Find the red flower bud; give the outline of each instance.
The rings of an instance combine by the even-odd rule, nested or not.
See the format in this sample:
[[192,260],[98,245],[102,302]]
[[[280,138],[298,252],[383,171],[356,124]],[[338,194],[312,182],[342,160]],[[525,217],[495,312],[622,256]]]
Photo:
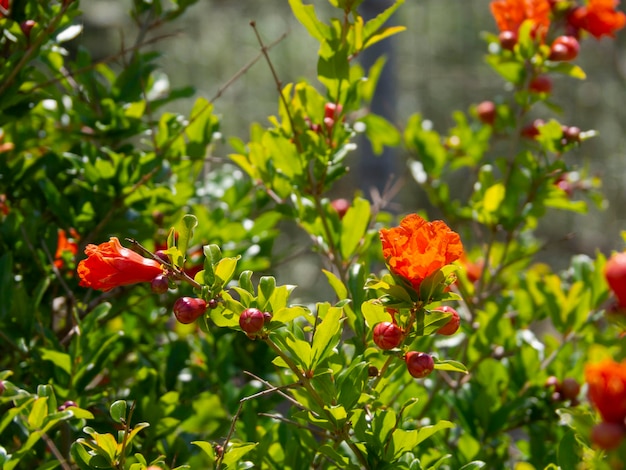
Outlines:
[[430,355],[422,352],[410,351],[405,355],[405,360],[409,373],[416,378],[423,378],[429,375],[434,369],[434,360]]
[[610,288],[618,299],[618,303],[620,307],[626,307],[626,252],[620,252],[622,253],[617,253],[611,256],[605,265],[604,272],[605,277]]
[[169,257],[164,250],[157,250],[154,254],[160,259],[165,262],[168,263],[170,263],[170,261]]
[[579,142],[580,140],[580,134],[581,130],[577,127],[573,126],[563,126],[563,136],[567,141],[568,142]]
[[448,306],[438,307],[439,308],[433,309],[436,311],[440,311],[446,313],[451,313],[452,315],[448,322],[436,332],[439,334],[445,335],[449,336],[455,334],[458,330],[460,326],[460,316],[456,310]]
[[484,101],[477,105],[476,110],[479,120],[484,123],[489,125],[493,125],[495,121],[496,117],[496,108],[495,104],[491,101]]
[[506,50],[513,50],[515,45],[517,44],[518,38],[517,33],[513,31],[502,31],[499,35],[499,41],[502,48]]
[[534,139],[540,134],[539,128],[543,126],[546,123],[541,119],[535,119],[533,122],[526,126],[521,130],[521,136],[530,139]]
[[168,278],[164,275],[157,275],[151,282],[151,289],[153,293],[158,294],[163,294],[168,291],[169,285]]
[[253,335],[261,331],[265,323],[265,317],[263,312],[258,309],[254,308],[246,308],[241,314],[239,320],[239,324],[242,330],[249,335]]
[[203,299],[187,297],[183,297],[176,300],[173,307],[173,311],[176,318],[181,324],[188,324],[192,323],[201,316],[203,315],[207,308],[207,304]]
[[339,198],[341,199],[336,199],[331,202],[331,206],[336,210],[338,214],[340,219],[342,219],[350,207],[350,202],[346,199],[345,199]]
[[20,27],[22,31],[27,38],[29,38],[32,29],[36,24],[37,23],[33,20],[26,20],[20,24]]
[[578,55],[580,46],[578,40],[572,36],[559,36],[552,42],[549,59],[555,61],[569,61],[575,59]]
[[619,446],[626,435],[626,429],[624,425],[620,423],[601,422],[593,427],[591,431],[591,440],[593,444],[599,448],[606,450],[610,450]]
[[557,377],[553,376],[549,376],[546,380],[544,387],[549,388],[554,388],[554,390],[558,392],[560,389],[560,383]]
[[530,82],[529,87],[529,91],[536,93],[550,93],[552,90],[552,81],[546,76],[537,76]]
[[575,379],[571,378],[564,378],[560,386],[560,392],[564,399],[570,400],[574,400],[578,397],[581,388],[579,383]]
[[373,339],[376,345],[382,349],[387,350],[395,348],[401,343],[403,336],[402,329],[396,324],[389,322],[382,322],[377,324],[376,324],[373,330]]
[[341,104],[330,103],[326,103],[325,105],[324,116],[325,118],[329,118],[333,119],[333,121],[337,119],[341,113],[343,109]]
[[70,400],[66,401],[56,409],[59,411],[63,411],[70,407],[75,407],[79,406],[73,401]]

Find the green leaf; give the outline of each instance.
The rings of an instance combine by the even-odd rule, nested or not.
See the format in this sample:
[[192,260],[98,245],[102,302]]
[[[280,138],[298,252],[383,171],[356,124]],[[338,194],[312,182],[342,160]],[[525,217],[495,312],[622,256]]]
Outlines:
[[358,120],[365,125],[365,133],[371,143],[373,152],[377,155],[381,155],[385,146],[392,147],[398,146],[401,141],[401,135],[395,126],[384,118],[374,114],[369,114]]
[[334,406],[325,406],[324,408],[329,414],[332,418],[337,429],[339,429],[345,425],[348,416],[346,411],[344,407],[340,405]]
[[125,400],[116,400],[110,407],[110,413],[111,417],[115,422],[125,424],[127,407],[127,404]]
[[242,457],[256,447],[259,443],[236,443],[231,441],[229,446],[224,455],[222,462],[226,467],[228,469],[233,468],[237,468],[235,464],[240,461]]
[[209,442],[203,441],[191,441],[191,444],[195,445],[201,448],[207,455],[209,457],[209,461],[211,462],[215,461],[216,457],[213,445]]
[[212,139],[213,133],[217,128],[218,121],[216,117],[212,115],[213,105],[203,97],[199,97],[194,104],[189,119],[190,123],[185,129],[185,135],[188,141],[187,146],[187,154],[192,158],[203,158],[206,153],[206,148]]
[[391,315],[386,311],[385,307],[376,300],[370,300],[361,304],[361,311],[369,327],[372,328],[377,324],[381,322],[387,321],[391,321]]
[[408,119],[404,137],[407,147],[417,153],[417,158],[422,165],[425,173],[430,179],[439,179],[447,161],[447,152],[441,141],[441,136],[436,132],[431,130],[425,125],[421,115],[415,114]]
[[9,425],[14,418],[18,415],[26,408],[32,404],[35,400],[35,398],[29,398],[19,405],[12,408],[8,410],[4,413],[0,422],[0,433]]
[[220,248],[214,244],[203,246],[203,253],[205,257],[204,266],[204,284],[211,286],[215,283],[215,268],[216,266],[222,258],[222,254]]
[[143,422],[135,425],[128,435],[127,439],[126,440],[127,444],[127,448],[130,448],[130,445],[132,441],[140,431],[150,426],[150,424],[145,422]]
[[69,375],[71,374],[71,360],[70,355],[59,351],[57,351],[44,348],[38,348],[41,355],[42,360],[51,362]]
[[92,470],[93,468],[89,463],[92,457],[83,446],[77,442],[73,442],[70,449],[70,453],[74,461],[78,466],[82,470]]
[[551,71],[561,73],[570,77],[582,80],[586,80],[586,75],[583,69],[575,64],[564,62],[555,62],[546,64],[547,68]]
[[489,216],[495,214],[498,210],[505,196],[505,186],[501,183],[496,183],[485,191],[483,198],[483,203],[482,207],[483,211],[489,215]]
[[231,257],[222,258],[219,262],[215,268],[215,274],[216,278],[220,280],[220,287],[226,286],[232,278],[235,272],[237,265],[237,263],[241,256]]
[[[398,0],[388,8],[374,18],[368,21],[365,25],[363,31],[363,35],[365,44],[364,48],[376,42],[375,36],[382,33],[377,33],[383,25],[404,2],[404,0]],[[395,32],[391,33],[395,35]],[[367,43],[371,42],[371,44]]]
[[572,431],[568,431],[562,438],[558,445],[557,452],[557,460],[559,467],[564,469],[569,468],[576,468],[581,461],[581,447],[576,438],[576,434]]
[[288,0],[294,15],[298,20],[308,31],[311,36],[321,42],[322,42],[331,37],[329,26],[320,21],[316,15],[314,5],[304,5],[301,0]]
[[482,461],[472,461],[460,468],[460,470],[476,470],[481,469],[486,467],[486,463]]
[[444,429],[454,428],[454,424],[448,421],[442,420],[436,424],[431,426],[424,426],[417,430],[413,430],[395,429],[391,437],[391,444],[387,450],[387,459],[397,459],[407,452],[414,451],[419,444],[429,438],[436,433]]
[[291,307],[285,307],[273,312],[272,322],[288,323],[294,320],[294,319],[307,316],[308,312],[304,307],[298,306]]
[[344,260],[350,259],[356,252],[359,245],[365,237],[371,216],[370,205],[368,201],[362,198],[356,197],[341,222],[341,227],[340,248],[341,254]]
[[178,238],[178,248],[182,254],[183,259],[180,265],[183,265],[190,242],[193,237],[193,232],[194,228],[198,225],[198,220],[196,216],[191,214],[184,215],[181,223],[179,227]]
[[496,55],[490,55],[486,57],[486,62],[499,74],[506,80],[514,84],[519,84],[523,80],[524,72],[524,67],[523,63],[515,60],[504,59]]
[[336,275],[329,271],[322,269],[322,273],[323,272],[327,278],[329,283],[335,292],[339,300],[347,299],[348,295],[348,291],[346,287],[340,279]]
[[397,34],[406,30],[406,27],[402,26],[394,26],[383,29],[380,33],[372,35],[365,43],[363,49],[369,48],[371,46],[393,35]]
[[270,276],[262,276],[259,281],[258,296],[257,301],[259,309],[263,310],[267,309],[270,298],[274,292],[276,285],[276,281],[274,277]]
[[318,60],[317,71],[318,77],[322,82],[324,79],[337,80],[349,80],[350,71],[349,62],[349,55],[347,50],[345,47],[338,49],[332,49],[323,45]]
[[31,410],[28,417],[28,424],[31,430],[35,430],[40,429],[46,416],[48,411],[47,406],[48,397],[38,397],[35,401]]
[[272,339],[278,344],[282,346],[282,350],[287,353],[290,358],[303,370],[311,370],[311,360],[312,354],[311,345],[306,341],[297,338],[289,331],[282,330],[280,334],[276,333],[270,333],[270,338]]
[[[314,369],[332,350],[336,345],[339,339],[339,335],[341,327],[341,320],[343,309],[336,307],[330,307],[326,312],[322,321],[316,327],[312,343],[312,363],[311,368]],[[318,312],[323,307],[318,305]]]
[[253,272],[248,270],[241,272],[239,279],[239,286],[251,294],[254,295],[254,287],[251,281],[251,279]]
[[434,368],[438,370],[443,370],[448,371],[459,372],[467,374],[468,371],[465,365],[460,362],[452,360],[437,360],[435,363]]

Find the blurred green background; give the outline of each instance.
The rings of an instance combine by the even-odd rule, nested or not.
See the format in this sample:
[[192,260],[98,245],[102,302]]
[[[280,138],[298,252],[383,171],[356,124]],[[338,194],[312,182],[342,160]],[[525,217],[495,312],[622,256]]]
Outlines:
[[[481,37],[483,31],[496,32],[487,0],[409,0],[398,11],[392,22],[408,27],[405,32],[385,41],[385,53],[391,54],[386,75],[379,85],[383,92],[383,101],[375,106],[401,129],[409,116],[417,111],[433,122],[436,130],[443,133],[453,125],[451,114],[486,99],[510,98],[503,81],[484,62],[487,44]],[[540,235],[555,242],[545,254],[545,260],[558,268],[567,267],[571,253],[592,254],[598,249],[606,253],[623,247],[619,231],[626,229],[626,37],[626,31],[620,31],[616,40],[587,38],[582,43],[578,62],[589,76],[585,82],[559,77],[554,79],[553,101],[562,107],[560,115],[545,107],[537,109],[537,116],[546,119],[553,117],[566,124],[599,131],[599,136],[583,144],[577,151],[566,156],[602,178],[608,205],[601,211],[591,203],[589,214],[583,215],[555,212],[544,220]],[[286,38],[270,50],[271,58],[283,83],[305,78],[315,83],[317,45],[294,18],[286,0],[199,0],[178,22],[175,37],[154,44],[153,48],[163,53],[160,63],[172,87],[195,86],[198,95],[211,99],[242,68],[259,54],[260,49],[249,22],[254,19],[266,45],[287,33]],[[265,123],[267,116],[275,113],[277,105],[276,87],[266,63],[260,60],[228,87],[215,102],[216,110],[222,117],[222,131],[225,138],[235,135],[246,141],[250,122]],[[106,57],[136,42],[137,30],[128,16],[130,0],[91,0],[83,2],[85,29],[78,41],[93,51],[95,57]],[[405,154],[399,149],[373,162],[363,145],[350,157],[355,176],[351,181],[352,186],[339,188],[337,196],[349,197],[358,185],[367,195],[373,183],[380,187],[381,168],[405,180],[400,194],[398,212],[415,211],[427,206],[426,198],[414,182],[406,178]],[[365,0],[363,7],[372,11],[389,4],[389,0]],[[327,1],[315,0],[314,4],[322,16],[334,13]],[[216,148],[215,156],[226,158],[231,149],[225,144]],[[176,103],[174,110],[187,111],[192,103],[191,99]],[[574,233],[571,239],[562,242],[563,234]]]

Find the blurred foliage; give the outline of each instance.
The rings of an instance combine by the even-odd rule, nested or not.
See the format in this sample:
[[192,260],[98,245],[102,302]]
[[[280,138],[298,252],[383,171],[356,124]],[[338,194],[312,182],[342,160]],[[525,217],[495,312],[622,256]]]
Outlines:
[[[626,458],[626,438],[606,453],[593,436],[600,420],[582,390],[585,363],[626,357],[623,312],[615,307],[605,277],[606,257],[599,249],[564,257],[557,247],[569,237],[554,214],[571,213],[581,228],[600,233],[610,248],[619,218],[598,227],[592,207],[604,205],[595,166],[584,159],[602,121],[586,126],[571,109],[560,114],[561,90],[595,87],[593,66],[550,60],[551,48],[533,33],[531,21],[519,25],[515,47],[505,48],[495,33],[484,33],[481,41],[468,17],[492,31],[484,5],[454,3],[464,15],[450,15],[447,2],[387,3],[388,8],[367,21],[358,14],[359,0],[331,0],[321,8],[298,0],[274,4],[257,2],[245,12],[256,20],[242,22],[241,3],[143,0],[127,2],[0,2],[0,50],[6,65],[0,71],[0,458],[2,468],[271,468],[569,468],[579,463],[587,468],[607,469]],[[391,202],[399,187],[364,195],[348,182],[349,163],[360,159],[359,139],[367,139],[376,154],[389,147],[403,149],[408,167],[401,182],[428,201],[418,212],[413,196],[398,196],[397,212],[412,214],[396,227]],[[399,123],[369,112],[385,60],[364,68],[356,59],[369,47],[405,36],[398,48]],[[305,285],[302,303],[294,281],[305,254],[316,261],[312,269],[325,288]],[[89,288],[99,269],[115,271],[116,287],[99,292]],[[554,93],[537,92],[532,83],[544,75],[553,79]],[[161,275],[143,280],[139,266],[152,266]],[[125,247],[113,253],[105,240],[119,237]],[[190,76],[172,74],[190,56]],[[612,47],[585,37],[582,48]],[[565,22],[554,22],[549,34],[560,35]],[[431,211],[449,223],[425,221]],[[477,75],[455,67],[472,63]],[[607,115],[622,108],[602,105]],[[556,226],[544,236],[542,224]]]

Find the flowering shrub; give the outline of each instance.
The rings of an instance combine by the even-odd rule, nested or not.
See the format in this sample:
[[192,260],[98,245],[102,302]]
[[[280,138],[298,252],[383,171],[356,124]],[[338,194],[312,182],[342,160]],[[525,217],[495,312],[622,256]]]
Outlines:
[[[177,21],[195,2],[133,1],[131,15],[138,27],[137,46],[119,53],[119,68],[106,61],[94,61],[83,47],[70,54],[64,44],[82,31],[78,0],[0,2],[0,45],[6,65],[0,71],[0,377],[0,466],[4,468],[122,469],[225,468],[579,468],[612,469],[626,461],[624,254],[571,257],[569,269],[558,273],[541,258],[550,245],[537,237],[537,225],[555,210],[585,213],[589,201],[599,200],[597,179],[566,156],[596,134],[552,113],[553,78],[584,79],[586,74],[576,62],[589,35],[605,40],[618,34],[626,22],[615,1],[493,0],[489,8],[496,25],[486,36],[489,65],[506,84],[507,94],[453,113],[454,127],[441,134],[419,113],[399,127],[368,111],[384,60],[365,70],[355,59],[369,47],[405,30],[386,23],[404,2],[398,1],[368,22],[359,14],[358,1],[330,1],[335,13],[325,21],[312,4],[289,0],[290,11],[319,45],[317,77],[283,85],[272,64],[271,49],[256,30],[259,47],[276,81],[278,109],[267,125],[253,124],[248,143],[232,137],[227,151],[218,143],[220,124],[212,102],[199,97],[185,115],[166,110],[175,99],[189,95],[189,89],[163,89],[155,72],[157,55],[145,49],[161,26]],[[357,137],[362,134],[378,153],[385,147],[403,147],[411,175],[439,216],[412,207],[389,213],[389,193],[371,201],[360,195],[331,197],[348,171],[347,156],[358,152]],[[314,302],[298,301],[296,287],[273,276],[279,264],[302,253],[287,253],[279,236],[282,229],[302,233],[323,264],[328,290],[316,289]],[[229,155],[216,165],[213,152]]]

